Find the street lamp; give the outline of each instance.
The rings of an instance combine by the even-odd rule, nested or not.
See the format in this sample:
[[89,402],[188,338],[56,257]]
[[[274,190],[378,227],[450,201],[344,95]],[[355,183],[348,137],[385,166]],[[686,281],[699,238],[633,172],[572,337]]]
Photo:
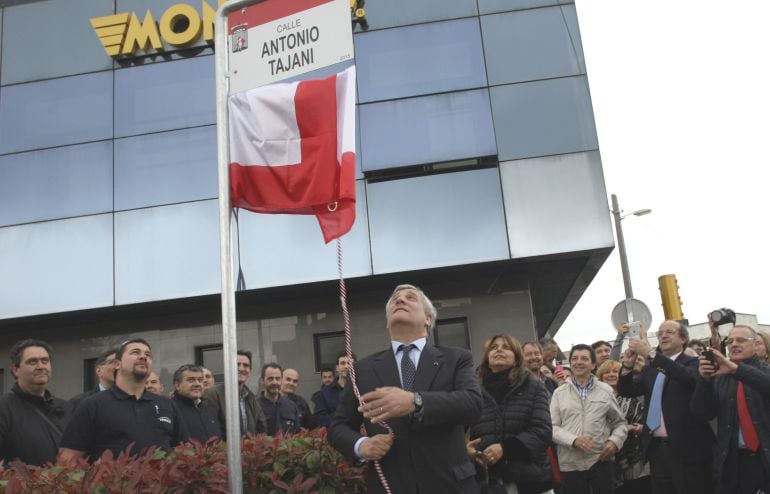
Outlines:
[[612,208],[612,212],[614,219],[622,272],[626,299],[633,298],[632,288],[622,228],[621,221],[628,216],[642,216],[651,213],[652,209],[641,209],[622,215],[618,203],[617,196],[611,193]]

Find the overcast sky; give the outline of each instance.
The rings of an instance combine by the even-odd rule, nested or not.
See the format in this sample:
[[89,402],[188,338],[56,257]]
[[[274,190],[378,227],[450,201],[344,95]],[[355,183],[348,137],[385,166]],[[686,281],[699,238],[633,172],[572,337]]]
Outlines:
[[[707,311],[726,306],[740,312],[757,314],[760,323],[770,323],[770,304],[767,287],[770,280],[768,171],[770,138],[770,2],[741,0],[728,2],[676,1],[575,0],[578,15],[608,195],[615,192],[625,212],[651,207],[652,214],[622,220],[634,294],[651,308],[655,330],[663,319],[657,276],[674,273],[679,282],[684,314],[692,324],[705,321]],[[610,321],[611,310],[624,296],[618,249],[614,250],[555,338],[563,349],[573,344],[611,338],[614,333]]]

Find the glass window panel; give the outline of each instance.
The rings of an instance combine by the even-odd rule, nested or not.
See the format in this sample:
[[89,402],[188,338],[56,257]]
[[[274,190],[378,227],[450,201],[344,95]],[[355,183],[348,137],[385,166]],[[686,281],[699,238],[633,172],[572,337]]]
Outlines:
[[470,350],[470,340],[467,321],[467,317],[461,317],[451,319],[437,320],[434,330],[436,345],[458,347]]
[[6,225],[112,211],[112,140],[94,143],[0,156],[0,225]]
[[202,127],[115,140],[115,209],[119,210],[196,200],[215,198],[218,193],[217,186],[216,126]]
[[533,8],[561,4],[571,3],[575,0],[478,0],[479,10],[480,14],[486,14],[498,12],[516,10]]
[[112,138],[112,72],[98,73],[3,87],[0,96],[0,154],[33,149],[107,139]]
[[122,69],[115,72],[115,136],[120,137],[159,131],[214,124],[215,120],[215,76],[213,55],[190,59]]
[[195,361],[196,365],[202,366],[208,369],[211,373],[214,379],[215,383],[222,383],[224,380],[224,367],[223,344],[213,344],[215,345],[199,346],[195,346]]
[[370,32],[357,35],[354,39],[355,46],[359,94],[359,102],[371,101],[486,86],[486,77],[478,18],[464,19]]
[[115,260],[116,304],[123,304],[195,296],[220,292],[220,282],[218,204],[216,200],[198,202],[128,211],[115,214]]
[[315,364],[315,372],[319,372],[324,368],[329,368],[336,369],[337,357],[340,353],[345,351],[345,332],[333,332],[331,333],[322,333],[314,334],[313,337]]
[[614,246],[599,151],[588,152],[513,161],[501,164],[501,173],[507,225],[513,257],[518,258],[610,247]]
[[598,149],[598,144],[590,97],[585,76],[567,78],[509,85],[490,88],[499,159],[504,160]]
[[571,3],[562,6],[561,9],[564,14],[571,38],[574,40],[574,45],[579,66],[579,72],[585,75],[586,71],[584,55],[582,44],[582,39],[580,33],[575,4]]
[[50,0],[11,7],[4,9],[2,65],[2,85],[110,69],[112,65],[112,59],[106,53],[89,22],[90,18],[113,14],[113,0]]
[[0,228],[0,281],[0,318],[8,318],[109,306],[113,304],[112,246],[113,223],[111,214],[108,214]]
[[[324,244],[322,234],[316,218],[312,215],[282,215],[256,214],[241,210],[240,225],[241,261],[247,289],[338,279],[336,243]],[[346,277],[366,276],[371,274],[371,266],[365,189],[361,180],[357,186],[356,220],[350,232],[344,236],[344,273]]]
[[83,386],[82,391],[90,390],[96,388],[98,382],[95,373],[95,369],[98,358],[89,358],[83,360]]
[[362,169],[366,171],[417,164],[446,161],[474,157],[493,155],[497,152],[495,141],[488,91],[483,89],[362,105],[359,105],[362,153]]
[[510,258],[505,230],[498,169],[494,168],[367,184],[374,274],[387,273],[505,259]]
[[356,104],[356,171],[356,180],[363,178],[362,165],[362,155],[361,134],[360,111],[360,106]]
[[[477,14],[476,0],[423,0],[416,2],[409,0],[389,0],[377,2],[367,2],[365,5],[366,19],[370,30],[382,28],[407,25],[442,20],[473,16]],[[362,28],[356,27],[357,32]]]
[[566,16],[559,7],[554,7],[491,15],[481,17],[481,21],[488,76],[490,85],[566,76],[580,74],[580,69],[574,45],[580,41],[573,39],[566,20]]

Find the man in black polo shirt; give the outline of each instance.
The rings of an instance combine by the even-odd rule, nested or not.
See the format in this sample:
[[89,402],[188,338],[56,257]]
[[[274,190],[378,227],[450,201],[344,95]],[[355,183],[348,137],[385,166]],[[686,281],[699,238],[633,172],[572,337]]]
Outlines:
[[263,387],[263,391],[258,398],[258,402],[262,409],[266,418],[268,435],[274,436],[278,430],[282,430],[286,433],[291,433],[296,432],[299,428],[299,422],[296,405],[291,401],[281,395],[282,369],[277,363],[269,363],[262,366],[261,379]]
[[188,433],[177,408],[170,399],[145,391],[145,381],[152,369],[152,353],[149,343],[142,339],[134,338],[121,345],[116,355],[115,372],[115,384],[105,392],[97,394],[81,403],[64,432],[61,442],[61,458],[66,459],[74,457],[88,456],[90,462],[99,459],[105,450],[110,450],[116,456],[134,442],[130,454],[137,454],[151,446],[156,446],[167,450],[188,439]]
[[175,389],[173,400],[178,407],[191,439],[196,439],[202,443],[213,437],[221,438],[221,426],[217,418],[216,413],[206,402],[202,397],[204,375],[202,367],[186,364],[176,370],[173,377]]

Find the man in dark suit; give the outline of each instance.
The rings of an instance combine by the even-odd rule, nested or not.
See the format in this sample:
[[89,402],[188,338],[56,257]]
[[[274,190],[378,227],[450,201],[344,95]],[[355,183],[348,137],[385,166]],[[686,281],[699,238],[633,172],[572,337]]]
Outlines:
[[[632,338],[623,359],[623,366],[618,385],[619,395],[631,397],[645,395],[645,423],[642,438],[643,447],[649,460],[653,492],[657,494],[672,494],[709,493],[713,491],[710,470],[710,461],[714,435],[708,423],[690,413],[689,403],[695,389],[698,372],[698,360],[683,353],[690,335],[685,325],[679,321],[667,320],[660,325],[657,335],[659,344],[655,352],[651,352],[645,334],[641,340]],[[633,370],[637,355],[649,356],[649,361],[640,374],[634,375]]]
[[[474,477],[475,469],[466,452],[464,426],[473,423],[480,415],[482,400],[478,384],[474,376],[472,355],[465,349],[434,346],[427,343],[428,330],[435,324],[436,311],[431,302],[420,289],[411,285],[399,285],[386,304],[387,326],[391,339],[391,348],[355,363],[355,377],[365,405],[359,406],[349,382],[345,387],[329,430],[329,442],[352,462],[379,461],[391,492],[402,494],[455,493],[477,493],[478,489]],[[385,492],[373,466],[367,473],[368,493]],[[392,436],[381,424],[386,421],[394,431]],[[367,435],[359,433],[363,421]]]
[[770,492],[770,402],[770,365],[760,360],[756,354],[757,331],[747,325],[734,325],[726,341],[730,356],[729,360],[716,349],[712,349],[714,358],[712,363],[704,354],[699,359],[699,378],[691,404],[691,411],[704,419],[717,418],[718,426],[717,446],[714,450],[713,467],[716,479],[721,485],[723,493],[744,494],[754,494],[758,492]]
[[94,371],[97,378],[97,387],[84,392],[70,399],[73,412],[82,401],[91,396],[99,392],[104,391],[113,385],[114,381],[114,363],[117,351],[116,349],[109,349],[99,355],[95,363]]

